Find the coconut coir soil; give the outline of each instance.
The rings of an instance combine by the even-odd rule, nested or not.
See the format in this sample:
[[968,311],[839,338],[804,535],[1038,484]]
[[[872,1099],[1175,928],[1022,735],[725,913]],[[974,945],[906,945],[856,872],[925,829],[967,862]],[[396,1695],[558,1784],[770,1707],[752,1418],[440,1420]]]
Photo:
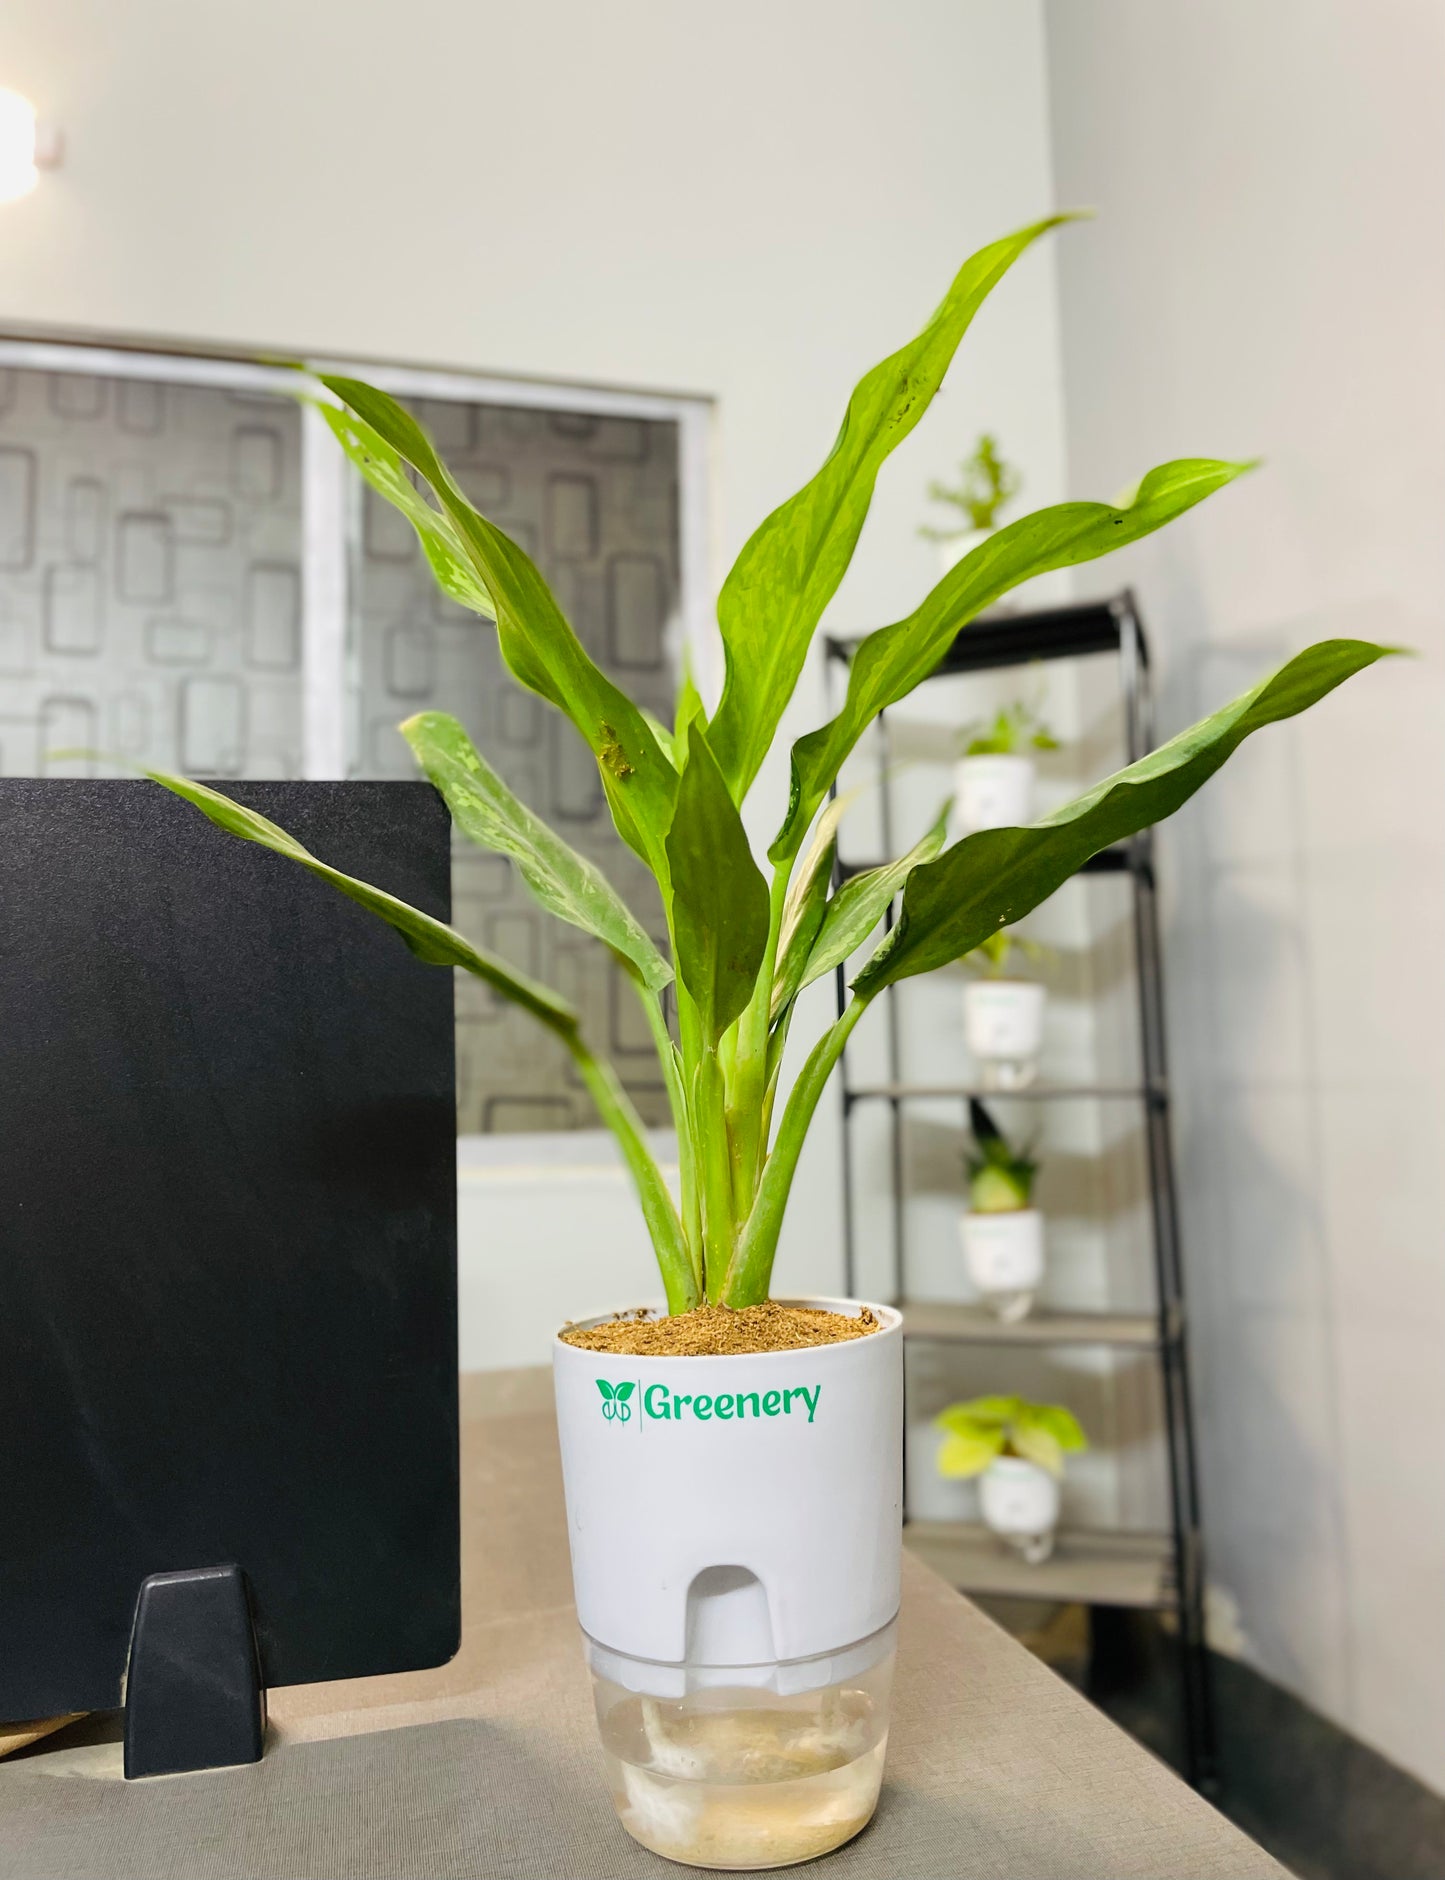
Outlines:
[[876,1316],[865,1308],[857,1318],[819,1309],[766,1302],[736,1310],[720,1305],[706,1305],[676,1316],[658,1317],[640,1311],[591,1328],[568,1325],[559,1333],[563,1341],[581,1348],[621,1355],[670,1356],[732,1355],[807,1348],[864,1337],[880,1329]]

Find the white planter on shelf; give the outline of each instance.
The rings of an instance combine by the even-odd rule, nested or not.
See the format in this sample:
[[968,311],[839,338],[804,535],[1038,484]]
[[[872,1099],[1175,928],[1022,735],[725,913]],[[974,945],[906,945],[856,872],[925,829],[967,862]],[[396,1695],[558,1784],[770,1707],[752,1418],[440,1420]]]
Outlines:
[[[613,1795],[623,1826],[651,1850],[687,1864],[765,1868],[813,1858],[857,1834],[875,1809],[885,1753],[900,1571],[903,1433],[901,1316],[888,1307],[872,1307],[883,1328],[864,1338],[804,1349],[732,1356],[640,1357],[594,1352],[555,1341],[554,1370],[575,1594]],[[794,1302],[857,1315],[857,1303],[812,1298]]]
[[982,754],[958,758],[955,767],[955,804],[958,821],[966,834],[988,829],[1028,825],[1033,819],[1035,764],[1033,758],[1022,754]]
[[1017,1322],[1028,1315],[1044,1274],[1043,1215],[1035,1208],[992,1212],[970,1209],[960,1215],[959,1228],[966,1271],[974,1286],[1005,1322]]
[[982,978],[968,981],[963,988],[964,1030],[969,1051],[978,1063],[984,1082],[998,1089],[1022,1089],[1033,1081],[1042,1044],[1046,996],[1044,986],[1034,981]]
[[1020,1553],[1031,1564],[1042,1564],[1052,1553],[1060,1506],[1060,1485],[1056,1478],[1036,1463],[1017,1457],[1000,1457],[985,1470],[980,1479],[980,1507],[985,1524]]

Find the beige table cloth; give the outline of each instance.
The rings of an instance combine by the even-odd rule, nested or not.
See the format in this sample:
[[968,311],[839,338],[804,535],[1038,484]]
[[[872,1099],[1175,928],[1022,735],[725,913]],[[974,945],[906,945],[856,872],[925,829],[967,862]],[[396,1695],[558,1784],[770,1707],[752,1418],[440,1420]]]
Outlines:
[[[463,1378],[463,1648],[439,1670],[272,1692],[272,1743],[258,1766],[124,1784],[116,1726],[80,1725],[0,1765],[0,1880],[290,1880],[468,1876],[488,1880],[612,1880],[686,1873],[635,1845],[617,1824],[608,1798],[570,1596],[565,1524],[548,1374],[524,1371]],[[1281,1876],[1274,1861],[935,1575],[906,1557],[900,1652],[884,1793],[873,1826],[826,1862],[830,1880],[968,1877],[972,1880],[1101,1880]]]

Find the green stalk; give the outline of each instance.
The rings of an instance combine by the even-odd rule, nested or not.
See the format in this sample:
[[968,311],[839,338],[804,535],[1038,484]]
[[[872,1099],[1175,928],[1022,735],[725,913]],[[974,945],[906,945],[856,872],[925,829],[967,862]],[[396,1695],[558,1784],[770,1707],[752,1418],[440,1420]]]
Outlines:
[[730,1148],[727,1125],[724,1075],[716,1055],[706,1051],[697,1066],[693,1083],[693,1109],[697,1125],[704,1226],[704,1295],[715,1303],[733,1256],[736,1232]]
[[700,1202],[693,1125],[685,1091],[679,1053],[668,1030],[660,998],[634,979],[633,983],[643,1007],[665,1081],[678,1142],[681,1216],[697,1293],[703,1293],[703,1255]]
[[694,1276],[692,1259],[679,1217],[659,1169],[646,1144],[644,1127],[611,1066],[594,1055],[574,1029],[560,1032],[603,1119],[617,1139],[632,1176],[661,1272],[670,1315],[686,1311],[700,1303],[700,1290]]
[[744,1224],[719,1298],[734,1309],[766,1300],[782,1221],[799,1156],[820,1096],[850,1034],[869,1002],[856,997],[813,1049],[785,1105],[775,1145],[765,1167],[754,1205]]
[[769,1039],[766,1082],[763,1107],[762,1138],[765,1144],[771,1141],[773,1110],[793,1011],[796,1005],[795,999],[780,1017]]
[[[704,1124],[698,1109],[696,1080],[704,1046],[697,1005],[678,975],[673,981],[676,1001],[678,1040],[675,1062],[686,1125],[687,1144],[686,1155],[692,1174],[691,1187],[683,1190],[684,1228],[698,1304],[706,1299],[706,1188],[707,1168]],[[679,955],[669,881],[662,894],[670,954],[675,963]]]
[[735,1190],[741,1217],[752,1207],[767,1147],[766,1122],[766,1095],[768,1075],[768,1039],[774,974],[792,864],[775,869],[770,891],[769,932],[764,956],[751,998],[738,1023],[734,1074],[729,1085],[728,1118],[736,1165]]

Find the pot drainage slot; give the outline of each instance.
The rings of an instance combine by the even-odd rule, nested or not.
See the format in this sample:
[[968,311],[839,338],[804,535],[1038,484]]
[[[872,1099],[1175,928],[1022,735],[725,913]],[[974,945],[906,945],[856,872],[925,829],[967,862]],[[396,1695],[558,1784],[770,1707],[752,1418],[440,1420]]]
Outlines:
[[687,1662],[690,1667],[770,1666],[775,1660],[773,1631],[766,1589],[754,1573],[739,1565],[710,1566],[695,1576],[688,1590],[686,1624]]

